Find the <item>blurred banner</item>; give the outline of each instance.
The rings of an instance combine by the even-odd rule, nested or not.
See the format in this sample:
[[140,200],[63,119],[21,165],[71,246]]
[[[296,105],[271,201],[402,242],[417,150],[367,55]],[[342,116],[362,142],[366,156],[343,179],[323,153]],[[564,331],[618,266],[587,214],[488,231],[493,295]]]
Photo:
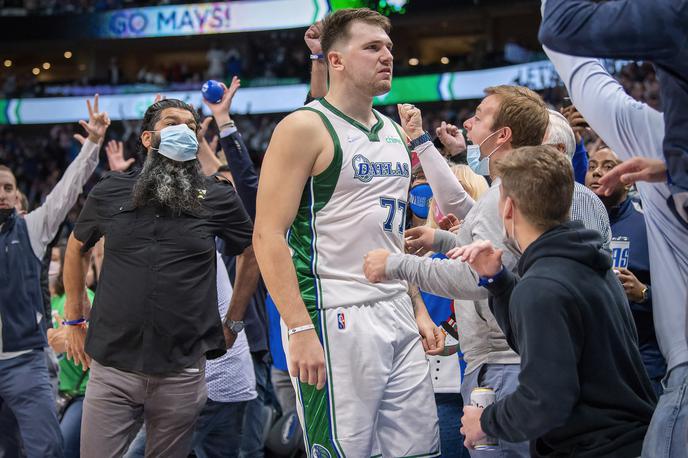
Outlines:
[[95,6],[96,12],[76,14],[15,16],[0,14],[0,39],[11,43],[22,40],[45,39],[121,39],[203,35],[299,28],[308,26],[326,16],[329,12],[348,7],[368,7],[385,15],[404,14],[410,0],[242,0],[119,9],[99,12],[98,8],[104,6],[99,3]]
[[[404,102],[414,103],[474,99],[482,98],[486,87],[502,84],[519,84],[538,90],[555,87],[561,82],[551,63],[546,60],[542,61],[490,69],[414,76],[394,77],[390,93],[374,98],[375,105],[389,105]],[[0,100],[0,124],[37,124],[74,122],[85,117],[85,97],[48,97],[44,98],[9,99]],[[290,84],[267,87],[250,87],[240,89],[232,102],[232,112],[239,114],[256,114],[289,112],[303,105],[308,89],[307,84]],[[100,104],[103,110],[108,112],[112,120],[140,119],[155,97],[155,92],[134,94],[110,95],[101,97]],[[202,102],[200,88],[193,91],[164,91],[166,98],[177,98],[203,108],[209,114]]]
[[220,2],[154,7],[131,8],[94,15],[95,36],[99,38],[137,38],[227,33],[294,28],[307,26],[324,17],[329,10],[328,0],[248,0],[246,1]]

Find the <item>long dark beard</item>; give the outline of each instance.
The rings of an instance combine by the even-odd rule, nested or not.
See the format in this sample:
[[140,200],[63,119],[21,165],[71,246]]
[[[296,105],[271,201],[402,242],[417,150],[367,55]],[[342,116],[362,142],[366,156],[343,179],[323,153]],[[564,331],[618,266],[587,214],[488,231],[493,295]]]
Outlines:
[[137,207],[142,207],[148,205],[158,205],[170,209],[175,214],[197,210],[201,207],[199,195],[205,190],[204,178],[197,160],[182,162],[173,161],[161,155],[155,151],[151,151],[138,178],[133,190],[133,204]]

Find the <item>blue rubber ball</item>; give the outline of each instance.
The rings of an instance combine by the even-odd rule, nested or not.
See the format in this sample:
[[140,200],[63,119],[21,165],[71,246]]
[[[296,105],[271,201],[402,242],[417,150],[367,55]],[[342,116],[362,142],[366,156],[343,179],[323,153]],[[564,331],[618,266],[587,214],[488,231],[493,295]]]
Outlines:
[[222,99],[224,93],[224,89],[218,81],[212,80],[207,80],[203,85],[201,91],[204,99],[213,104],[219,103]]

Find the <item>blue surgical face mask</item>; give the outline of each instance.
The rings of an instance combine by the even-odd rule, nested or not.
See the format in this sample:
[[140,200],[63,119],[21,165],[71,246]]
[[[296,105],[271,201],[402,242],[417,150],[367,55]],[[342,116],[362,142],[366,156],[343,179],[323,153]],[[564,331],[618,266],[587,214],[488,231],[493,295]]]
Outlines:
[[430,204],[430,200],[433,195],[430,185],[426,183],[422,183],[413,187],[409,192],[409,206],[413,214],[417,217],[425,220],[428,216]]
[[166,127],[159,131],[161,139],[160,144],[158,148],[150,148],[158,151],[162,155],[172,160],[179,162],[183,162],[196,159],[199,145],[195,132],[190,129],[185,123]]
[[467,146],[467,161],[468,165],[476,174],[484,176],[490,176],[490,171],[489,167],[490,157],[499,147],[498,145],[490,154],[483,158],[481,158],[481,152],[480,148],[485,141],[500,131],[495,131],[487,137],[478,145],[472,144]]

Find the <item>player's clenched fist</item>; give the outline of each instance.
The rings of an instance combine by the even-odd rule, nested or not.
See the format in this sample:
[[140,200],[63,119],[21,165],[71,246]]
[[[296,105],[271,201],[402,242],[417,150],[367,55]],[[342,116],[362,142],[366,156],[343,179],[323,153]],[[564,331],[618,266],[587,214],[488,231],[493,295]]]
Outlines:
[[319,390],[325,386],[326,378],[324,352],[315,330],[311,330],[293,334],[289,338],[289,371],[292,376],[298,377],[301,382],[313,385]]

